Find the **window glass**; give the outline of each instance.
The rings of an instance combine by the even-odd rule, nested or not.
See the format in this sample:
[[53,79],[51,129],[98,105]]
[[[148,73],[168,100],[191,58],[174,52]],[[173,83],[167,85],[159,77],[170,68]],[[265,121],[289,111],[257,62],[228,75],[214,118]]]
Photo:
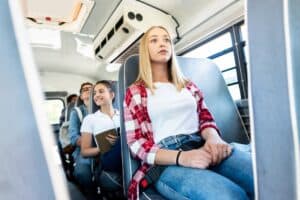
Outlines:
[[201,58],[205,58],[210,56],[214,54],[230,47],[232,47],[232,42],[231,37],[229,32],[226,33],[196,48],[183,55],[185,57]]
[[248,59],[247,46],[246,46],[242,48],[244,49],[243,50],[245,58],[245,62],[248,63],[249,57]]
[[62,100],[60,99],[47,99],[44,103],[44,105],[46,109],[48,119],[50,124],[58,124],[62,109],[64,108],[64,104]]
[[229,52],[231,53],[228,53],[219,57],[217,57],[214,59],[213,60],[217,65],[221,71],[225,70],[229,68],[234,67],[236,66],[234,58],[234,56],[233,52]]
[[237,72],[235,67],[234,69],[224,72],[222,74],[225,80],[226,84],[230,84],[233,83],[238,82],[237,76]]
[[242,48],[244,49],[243,50],[245,58],[245,63],[246,61],[245,65],[248,70],[249,62],[249,60],[247,50],[247,46],[246,46]]
[[[241,58],[235,58],[235,51],[241,50],[237,46],[233,46],[233,42],[230,36],[235,37],[237,36],[232,33],[237,30],[241,31],[240,32],[240,38],[235,38],[235,41],[240,42],[244,42],[247,46],[247,29],[246,25],[243,24],[229,28],[228,27],[228,31],[217,37],[213,37],[207,40],[207,42],[203,42],[202,45],[186,53],[182,56],[186,57],[201,58],[206,58],[211,57],[213,61],[219,68],[225,80],[229,90],[234,100],[241,99],[242,93],[240,90],[241,83],[238,82],[240,75],[242,80],[245,74],[236,74],[239,69],[238,67],[244,68],[248,62],[248,56],[245,51],[247,47],[246,46],[242,47],[243,52],[241,53],[245,55],[245,65],[243,60],[239,60],[242,66],[239,66],[235,61]],[[236,56],[240,53],[236,52]],[[243,93],[243,97],[247,95]]]
[[229,86],[228,85],[229,93],[230,91],[232,97],[234,100],[238,100],[241,99],[240,89],[238,84],[233,85]]
[[241,30],[241,39],[242,41],[246,41],[248,37],[248,34],[247,29],[245,24],[244,24],[240,26]]

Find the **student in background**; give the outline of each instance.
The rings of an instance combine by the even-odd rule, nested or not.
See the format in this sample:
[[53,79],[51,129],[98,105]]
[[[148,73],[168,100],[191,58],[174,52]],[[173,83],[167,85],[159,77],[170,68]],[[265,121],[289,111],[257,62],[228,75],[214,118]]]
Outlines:
[[[68,113],[69,111],[73,106],[74,106],[76,101],[78,97],[78,95],[76,94],[72,94],[68,96],[66,100],[67,102],[67,103],[66,107],[62,109],[61,114],[59,121],[59,125],[60,127],[65,120],[66,120],[65,117],[65,113],[66,109]],[[69,112],[68,114],[67,112],[67,117],[69,116]]]
[[100,161],[101,172],[99,178],[101,187],[107,191],[119,191],[122,189],[121,178],[121,172],[122,168],[121,159],[121,147],[120,140],[119,136],[109,134],[106,138],[112,146],[110,150],[103,154],[99,148],[93,144],[93,135],[101,133],[108,130],[113,129],[117,130],[120,126],[120,116],[119,111],[113,108],[113,102],[115,95],[113,88],[110,82],[105,80],[97,82],[94,87],[93,98],[96,105],[99,106],[99,110],[92,114],[89,114],[84,120],[81,127],[82,138],[81,143],[81,155],[85,157],[99,157]]
[[[142,37],[139,49],[139,73],[137,81],[128,88],[125,95],[124,108],[125,127],[127,134],[127,141],[133,155],[139,159],[142,165],[137,171],[131,181],[128,193],[128,199],[138,199],[140,182],[151,166],[156,165],[162,165],[167,166],[156,181],[155,186],[159,193],[168,199],[184,199],[243,200],[254,197],[254,190],[251,158],[249,153],[242,152],[232,147],[222,139],[213,118],[205,104],[202,93],[193,82],[184,77],[177,65],[176,57],[169,33],[164,27],[156,26],[149,29]],[[181,151],[181,147],[193,144],[192,150]]]
[[[72,155],[75,162],[75,165],[73,174],[75,178],[79,183],[86,190],[88,190],[92,188],[92,182],[91,163],[90,159],[86,158],[84,158],[80,155],[81,137],[80,129],[81,125],[81,121],[77,111],[76,111],[74,107],[71,112],[70,117],[69,132],[72,145],[76,147],[75,150]],[[80,90],[79,92],[80,94],[79,98],[83,103],[82,105],[78,106],[81,112],[83,119],[88,113],[88,109],[90,92],[92,88],[92,83],[86,82],[81,84]]]

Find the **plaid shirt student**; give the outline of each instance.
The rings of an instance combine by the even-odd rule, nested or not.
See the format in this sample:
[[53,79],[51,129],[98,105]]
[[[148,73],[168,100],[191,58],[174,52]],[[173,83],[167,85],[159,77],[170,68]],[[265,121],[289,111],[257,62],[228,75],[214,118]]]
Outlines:
[[[154,164],[155,158],[156,153],[160,146],[154,143],[152,126],[150,118],[148,114],[147,105],[147,93],[146,88],[144,82],[140,81],[135,83],[128,88],[126,92],[124,104],[124,111],[125,127],[127,134],[127,141],[130,149],[133,156],[139,158],[142,164],[133,177],[130,183],[128,194],[128,199],[138,199],[139,195],[139,184],[142,179],[150,167],[150,166]],[[215,128],[219,132],[217,127],[212,116],[205,105],[202,93],[193,82],[189,81],[186,85],[186,87],[191,93],[195,98],[197,102],[197,111],[199,118],[199,129],[200,133],[203,129],[210,127]]]

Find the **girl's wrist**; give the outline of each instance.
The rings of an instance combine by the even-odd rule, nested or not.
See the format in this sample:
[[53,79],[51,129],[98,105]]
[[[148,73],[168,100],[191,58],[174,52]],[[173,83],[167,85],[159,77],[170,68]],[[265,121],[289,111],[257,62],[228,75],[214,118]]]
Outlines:
[[179,159],[182,152],[183,151],[179,150],[176,157],[176,165],[179,166],[180,166],[180,164]]

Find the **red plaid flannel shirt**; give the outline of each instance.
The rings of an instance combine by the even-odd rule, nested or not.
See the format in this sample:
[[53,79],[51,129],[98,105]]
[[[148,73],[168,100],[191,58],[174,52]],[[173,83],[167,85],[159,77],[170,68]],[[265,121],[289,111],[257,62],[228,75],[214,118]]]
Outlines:
[[[139,184],[142,179],[145,175],[150,166],[154,164],[155,157],[156,153],[159,148],[154,142],[152,129],[151,122],[147,109],[147,92],[144,83],[140,81],[135,83],[128,88],[126,92],[124,104],[124,112],[125,126],[127,134],[127,142],[132,153],[134,157],[141,160],[141,167],[137,171],[131,180],[128,192],[128,199],[138,199],[139,195]],[[199,132],[208,127],[214,128],[219,132],[217,127],[212,116],[205,105],[202,93],[193,82],[187,82],[186,87],[191,93],[195,98],[197,102],[197,111],[199,118]]]

